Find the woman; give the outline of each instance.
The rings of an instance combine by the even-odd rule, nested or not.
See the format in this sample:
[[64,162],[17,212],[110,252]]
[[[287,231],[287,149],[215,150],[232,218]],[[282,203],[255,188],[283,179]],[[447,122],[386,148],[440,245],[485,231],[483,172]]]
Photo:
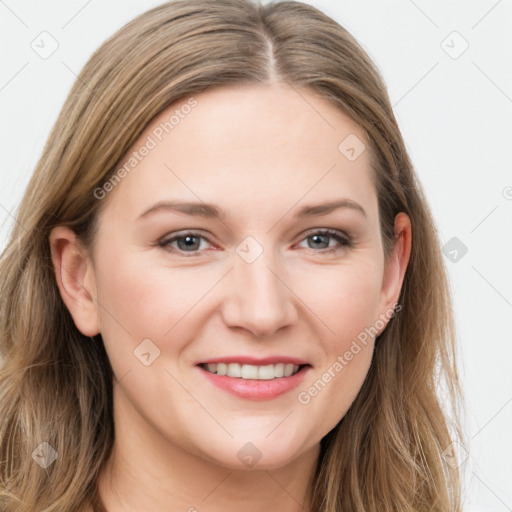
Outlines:
[[[457,423],[459,389],[454,361],[454,332],[448,286],[433,220],[408,156],[380,74],[356,41],[337,23],[314,8],[296,1],[260,5],[244,0],[176,0],[146,12],[118,31],[93,54],[70,92],[20,206],[17,221],[0,263],[2,368],[0,373],[1,511],[186,510],[276,509],[290,511],[460,510],[459,477],[452,450],[461,433]],[[446,390],[451,407],[449,419],[441,407],[439,391]]]

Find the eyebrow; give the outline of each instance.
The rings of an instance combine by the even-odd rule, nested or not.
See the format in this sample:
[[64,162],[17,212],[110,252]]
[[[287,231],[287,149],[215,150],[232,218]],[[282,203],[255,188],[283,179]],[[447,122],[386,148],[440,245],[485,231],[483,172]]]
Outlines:
[[[138,216],[137,220],[145,218],[158,212],[162,212],[171,211],[183,213],[187,215],[223,220],[226,216],[225,212],[220,208],[212,204],[200,202],[189,202],[167,201],[163,200],[158,202]],[[293,218],[297,219],[305,217],[312,217],[324,215],[341,208],[347,208],[358,212],[367,217],[366,210],[358,203],[349,199],[341,199],[321,204],[304,206],[294,214]]]

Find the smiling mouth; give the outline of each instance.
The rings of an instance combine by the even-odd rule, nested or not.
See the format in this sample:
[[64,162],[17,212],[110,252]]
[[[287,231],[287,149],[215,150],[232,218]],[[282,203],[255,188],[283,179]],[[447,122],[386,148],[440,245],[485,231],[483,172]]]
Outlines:
[[282,363],[260,366],[246,364],[232,363],[204,363],[199,365],[203,369],[212,374],[247,380],[272,380],[278,378],[289,377],[296,374],[304,368],[310,366],[309,364],[297,365]]

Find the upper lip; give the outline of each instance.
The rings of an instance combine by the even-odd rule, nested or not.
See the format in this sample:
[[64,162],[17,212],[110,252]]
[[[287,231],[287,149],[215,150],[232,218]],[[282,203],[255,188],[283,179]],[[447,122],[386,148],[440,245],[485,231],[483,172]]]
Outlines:
[[232,363],[247,364],[257,366],[263,366],[282,363],[285,364],[292,364],[300,366],[303,365],[309,365],[309,363],[302,359],[295,357],[277,355],[275,356],[270,356],[263,358],[258,358],[247,356],[224,356],[203,360],[196,363],[196,365],[205,364],[228,363]]

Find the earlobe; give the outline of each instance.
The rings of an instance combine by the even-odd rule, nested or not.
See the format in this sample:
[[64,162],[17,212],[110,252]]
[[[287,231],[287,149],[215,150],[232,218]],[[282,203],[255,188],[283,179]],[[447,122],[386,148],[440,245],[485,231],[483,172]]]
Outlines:
[[402,211],[395,218],[394,241],[394,245],[385,266],[381,292],[380,314],[389,317],[398,301],[410,256],[412,235],[410,217]]
[[79,242],[74,232],[70,228],[59,226],[52,230],[49,238],[51,253],[57,284],[62,298],[73,319],[76,326],[82,334],[93,337],[100,332],[97,311],[95,277],[92,262],[85,249]]

